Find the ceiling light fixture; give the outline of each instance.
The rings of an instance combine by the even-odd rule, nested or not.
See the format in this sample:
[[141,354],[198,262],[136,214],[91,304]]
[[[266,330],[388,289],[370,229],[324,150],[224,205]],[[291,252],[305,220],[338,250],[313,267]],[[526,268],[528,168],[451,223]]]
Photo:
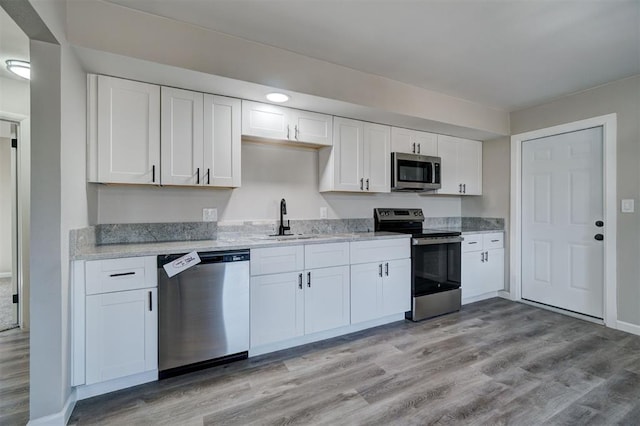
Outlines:
[[267,100],[271,101],[272,102],[281,103],[285,102],[289,100],[289,96],[285,94],[281,93],[274,92],[266,95]]
[[30,63],[25,61],[19,60],[11,59],[6,61],[6,66],[9,71],[21,77],[26,79],[30,79]]

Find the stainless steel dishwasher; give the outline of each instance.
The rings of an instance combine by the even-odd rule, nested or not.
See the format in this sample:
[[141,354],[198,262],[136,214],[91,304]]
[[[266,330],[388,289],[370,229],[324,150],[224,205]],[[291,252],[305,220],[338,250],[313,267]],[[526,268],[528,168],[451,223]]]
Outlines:
[[239,359],[247,358],[249,346],[249,250],[204,252],[199,253],[200,263],[170,278],[162,266],[182,256],[184,254],[160,255],[157,259],[158,270],[159,360],[159,375],[160,379]]

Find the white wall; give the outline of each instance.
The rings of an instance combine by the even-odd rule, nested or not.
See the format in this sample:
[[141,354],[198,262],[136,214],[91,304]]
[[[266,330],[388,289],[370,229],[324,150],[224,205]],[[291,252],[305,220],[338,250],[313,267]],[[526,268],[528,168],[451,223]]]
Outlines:
[[202,207],[216,207],[221,221],[274,220],[278,218],[280,199],[285,198],[287,202],[288,218],[293,219],[320,219],[320,207],[328,207],[328,218],[371,218],[375,207],[422,207],[427,216],[460,216],[460,197],[422,196],[414,193],[368,194],[318,193],[318,151],[306,148],[286,147],[281,144],[263,144],[242,142],[242,187],[233,190],[120,186],[98,186],[98,205],[95,223],[129,223],[152,222],[202,221]]
[[12,217],[11,210],[15,207],[15,203],[12,198],[11,159],[11,138],[0,137],[0,276],[12,276],[12,261],[13,257],[12,250]]
[[[20,81],[13,79],[2,77],[0,77],[0,115],[4,116],[4,118],[14,118],[18,120],[27,117],[30,113],[29,90],[29,83],[25,81]],[[5,64],[0,64],[2,67]]]

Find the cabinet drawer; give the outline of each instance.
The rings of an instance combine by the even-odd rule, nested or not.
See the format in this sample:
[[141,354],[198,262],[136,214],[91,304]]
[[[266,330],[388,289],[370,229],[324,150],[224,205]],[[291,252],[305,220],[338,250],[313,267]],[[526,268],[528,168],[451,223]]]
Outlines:
[[85,266],[86,282],[86,295],[154,287],[157,287],[157,279],[156,256],[147,256],[145,257],[140,257],[113,259],[92,261],[87,261]]
[[277,273],[299,271],[304,269],[304,246],[298,245],[296,246],[290,246],[267,248],[252,249],[251,253],[250,268],[252,276]]
[[483,234],[473,234],[469,235],[463,235],[462,250],[463,252],[467,252],[478,251],[483,250]]
[[501,231],[496,233],[483,234],[483,246],[485,250],[488,250],[502,248],[504,247],[504,235]]
[[411,253],[410,238],[399,238],[393,239],[374,240],[350,242],[350,258],[352,264],[364,263],[398,259],[409,258]]
[[345,265],[349,265],[349,242],[342,242],[340,243],[314,244],[304,246],[305,253],[304,255],[305,269],[311,269]]

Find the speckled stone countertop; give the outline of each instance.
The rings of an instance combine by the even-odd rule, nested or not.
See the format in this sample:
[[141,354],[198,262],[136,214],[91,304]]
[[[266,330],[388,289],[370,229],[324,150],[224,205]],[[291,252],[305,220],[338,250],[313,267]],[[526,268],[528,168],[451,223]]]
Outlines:
[[404,234],[384,232],[356,232],[340,234],[317,234],[311,235],[305,234],[278,239],[262,235],[248,235],[235,238],[220,237],[216,240],[185,241],[153,243],[123,244],[93,245],[88,244],[78,247],[76,251],[71,253],[71,260],[93,260],[128,257],[168,254],[179,254],[194,251],[210,251],[244,249],[251,249],[269,247],[316,244],[338,242],[346,242],[382,239],[410,238],[409,234]]

